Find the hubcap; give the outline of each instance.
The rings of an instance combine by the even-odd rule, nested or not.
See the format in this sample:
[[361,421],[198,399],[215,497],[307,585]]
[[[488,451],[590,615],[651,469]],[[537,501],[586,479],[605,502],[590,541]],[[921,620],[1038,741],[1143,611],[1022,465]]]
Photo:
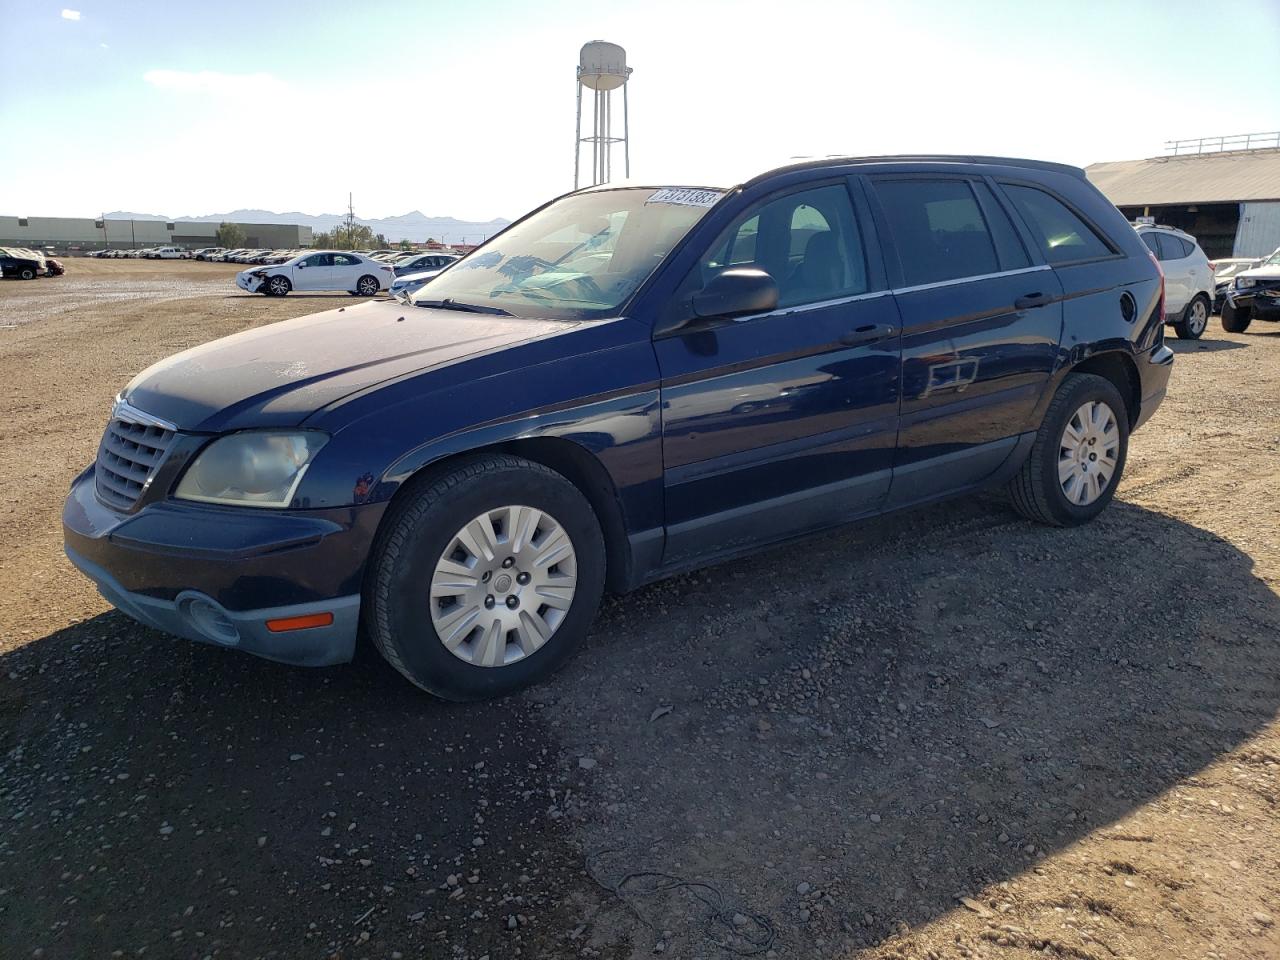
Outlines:
[[1085,507],[1097,500],[1111,483],[1118,461],[1120,435],[1115,414],[1105,402],[1089,401],[1080,407],[1068,422],[1061,437],[1058,474],[1062,489],[1069,501]]
[[271,283],[272,290],[277,293],[283,293],[286,289],[286,285],[282,278],[274,278]]
[[367,295],[372,295],[376,290],[376,284],[367,280],[361,283],[361,292]]
[[1202,331],[1207,324],[1207,311],[1202,301],[1196,300],[1192,305],[1191,312],[1190,325],[1193,331],[1198,332]]
[[430,592],[432,622],[439,639],[452,654],[475,666],[498,667],[517,662],[537,651],[553,636],[571,607],[576,587],[576,552],[567,531],[549,514],[528,506],[510,505],[491,510],[473,519],[454,535],[435,566]]

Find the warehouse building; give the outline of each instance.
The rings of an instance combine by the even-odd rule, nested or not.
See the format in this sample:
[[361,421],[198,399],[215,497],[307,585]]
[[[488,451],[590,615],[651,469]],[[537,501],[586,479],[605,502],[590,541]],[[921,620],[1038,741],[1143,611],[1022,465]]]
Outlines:
[[[215,246],[219,223],[198,221],[126,220],[113,219],[22,217],[0,215],[0,246],[24,247],[66,254],[106,248],[127,249],[172,245],[188,249]],[[246,246],[254,248],[285,249],[308,247],[312,244],[312,227],[286,224],[257,224],[243,223],[238,225],[244,232]]]
[[[1141,160],[1095,163],[1086,168],[1087,177],[1131,220],[1143,215],[1152,217],[1159,223],[1177,227],[1196,237],[1210,259],[1229,257],[1261,257],[1280,248],[1280,148],[1274,147],[1177,154]],[[1179,141],[1170,145],[1175,151],[1188,141]],[[1278,135],[1270,134],[1270,142],[1275,145]],[[1191,141],[1202,146],[1213,141]]]

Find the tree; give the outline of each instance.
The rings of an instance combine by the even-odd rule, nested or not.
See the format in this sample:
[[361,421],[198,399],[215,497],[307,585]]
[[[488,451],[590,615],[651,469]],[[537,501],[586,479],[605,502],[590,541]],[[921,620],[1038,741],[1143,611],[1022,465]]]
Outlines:
[[227,222],[221,222],[216,234],[216,241],[219,246],[229,249],[241,248],[245,243],[245,235],[243,230],[238,224]]
[[349,230],[345,224],[339,224],[334,230],[313,234],[313,246],[318,248],[341,249],[369,249],[387,245],[384,236],[375,236],[368,226],[356,223]]
[[413,247],[412,243],[406,239],[402,239],[398,245],[400,250],[407,251],[411,251]]

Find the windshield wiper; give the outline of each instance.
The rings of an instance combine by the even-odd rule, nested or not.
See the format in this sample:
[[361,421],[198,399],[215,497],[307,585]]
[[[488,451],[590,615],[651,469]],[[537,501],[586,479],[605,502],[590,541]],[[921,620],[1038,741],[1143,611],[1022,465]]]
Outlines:
[[500,307],[466,303],[460,302],[452,298],[447,298],[440,300],[415,300],[415,306],[485,314],[514,317],[515,315]]

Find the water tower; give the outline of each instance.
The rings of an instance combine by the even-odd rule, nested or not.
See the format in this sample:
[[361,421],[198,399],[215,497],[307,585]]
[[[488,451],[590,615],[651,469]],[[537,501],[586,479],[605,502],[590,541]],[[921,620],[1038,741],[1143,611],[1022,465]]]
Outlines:
[[[592,162],[591,185],[607,182],[611,179],[611,149],[614,144],[622,142],[624,149],[625,176],[630,177],[629,164],[628,116],[626,83],[632,71],[626,64],[625,50],[619,45],[603,41],[592,41],[582,46],[577,71],[577,124],[575,148],[575,190],[580,186],[580,161],[583,144],[591,144]],[[623,132],[621,137],[612,136],[612,92],[618,88],[622,89],[623,111]],[[593,92],[593,107],[592,130],[589,136],[582,136],[583,88]]]

